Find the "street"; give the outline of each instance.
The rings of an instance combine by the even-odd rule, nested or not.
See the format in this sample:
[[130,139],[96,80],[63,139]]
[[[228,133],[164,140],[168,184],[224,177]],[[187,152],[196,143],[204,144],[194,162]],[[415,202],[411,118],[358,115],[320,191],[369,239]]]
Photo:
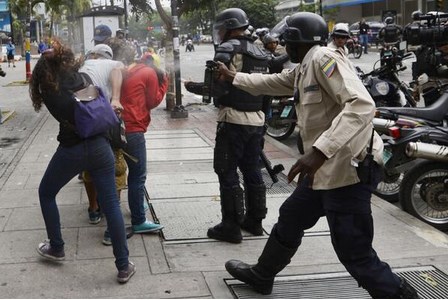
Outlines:
[[[212,45],[208,44],[204,45],[196,46],[196,52],[185,52],[181,51],[181,70],[182,78],[195,81],[203,81],[203,77],[205,62],[207,60],[212,59],[214,54]],[[378,68],[380,64],[379,60],[380,58],[378,49],[372,47],[368,54],[363,54],[359,59],[355,59],[353,55],[349,55],[349,59],[355,66],[360,68],[365,73],[371,72],[374,68]],[[296,158],[299,154],[297,147],[298,130],[296,126],[296,129],[290,137],[285,140],[279,141],[279,142],[289,149],[289,153],[295,154]],[[407,59],[403,60],[403,65],[407,67],[404,71],[400,72],[400,79],[407,83],[408,83],[412,80],[411,67],[412,62],[416,59],[412,56]],[[395,206],[400,207],[399,202],[393,203]]]
[[[7,171],[7,167],[12,161],[30,133],[45,115],[45,112],[37,113],[34,111],[28,97],[24,97],[28,92],[28,86],[22,82],[25,80],[25,61],[16,62],[16,68],[8,68],[6,63],[1,64],[3,69],[7,74],[6,77],[0,77],[1,91],[0,108],[3,112],[8,111],[20,112],[15,114],[8,120],[1,125],[0,136],[0,148],[4,148],[0,153],[0,175]],[[181,78],[184,80],[203,81],[205,62],[213,58],[214,54],[214,48],[212,44],[195,45],[195,52],[186,52],[184,47],[180,47]],[[358,66],[365,72],[371,71],[375,63],[379,58],[379,52],[375,51],[370,51],[368,55],[363,54],[360,59],[349,58],[357,66]],[[294,153],[298,154],[296,147],[297,131],[287,139],[281,142]],[[411,71],[410,64],[412,60],[408,60],[404,63],[409,67],[401,74],[401,78],[407,83],[411,78]],[[0,176],[0,188],[6,177]],[[195,101],[200,102],[202,97],[194,96]],[[31,62],[31,68],[38,61],[34,59]],[[184,96],[188,92],[182,87]],[[193,97],[183,97],[191,99]]]
[[[267,196],[268,215],[263,221],[264,236],[255,236],[243,231],[244,239],[241,244],[224,243],[207,238],[207,229],[221,220],[218,178],[213,170],[213,153],[217,110],[211,105],[188,105],[189,117],[182,119],[172,119],[163,104],[151,111],[151,126],[145,136],[146,141],[148,175],[145,186],[149,194],[151,207],[146,217],[165,226],[161,234],[136,234],[128,240],[129,253],[138,270],[127,285],[117,285],[112,249],[101,244],[106,224],[105,220],[96,225],[88,224],[87,197],[83,184],[75,177],[59,193],[57,199],[65,245],[66,261],[60,264],[50,264],[40,258],[34,249],[46,236],[38,195],[40,180],[57,146],[58,123],[44,108],[41,113],[34,113],[28,93],[28,86],[22,83],[25,77],[25,62],[19,62],[16,68],[6,68],[7,76],[0,79],[0,106],[2,110],[15,110],[16,114],[0,126],[0,241],[0,294],[6,298],[214,298],[220,299],[239,297],[256,298],[260,296],[232,278],[224,267],[226,260],[237,259],[253,263],[262,251],[269,233],[278,219],[279,208],[294,188],[295,184],[288,184],[283,173],[279,182],[268,187]],[[372,217],[375,221],[375,251],[400,275],[414,282],[422,298],[447,298],[448,236],[420,221],[385,201],[372,196]],[[275,281],[272,298],[336,298],[360,299],[370,297],[345,270],[333,249],[327,219],[321,218],[315,226],[305,231],[300,251]],[[213,57],[213,45],[199,45],[192,54],[181,51],[182,75],[184,79],[202,81],[205,61]],[[296,161],[294,136],[287,140],[292,146],[267,138],[264,147],[273,164],[283,163],[287,169]],[[132,224],[126,191],[121,197],[121,207],[126,224]],[[184,91],[184,103],[201,103],[201,98]],[[358,61],[370,68],[377,55],[373,53]],[[309,284],[316,281],[320,282],[319,286]],[[339,293],[341,285],[346,294]]]
[[[6,181],[10,172],[12,171],[20,156],[25,150],[24,145],[29,137],[46,115],[45,111],[37,114],[34,110],[28,95],[28,85],[23,82],[26,78],[25,67],[25,61],[16,61],[16,68],[8,67],[7,63],[1,63],[1,67],[6,73],[6,77],[0,77],[0,107],[3,117],[5,118],[0,126],[0,190]],[[31,60],[32,68],[37,60]]]

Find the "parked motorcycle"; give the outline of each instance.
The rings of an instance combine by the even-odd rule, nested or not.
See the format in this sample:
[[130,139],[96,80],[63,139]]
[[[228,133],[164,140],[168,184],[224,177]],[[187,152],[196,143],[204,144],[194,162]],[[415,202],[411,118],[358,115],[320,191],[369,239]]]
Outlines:
[[374,127],[377,132],[381,134],[385,143],[384,156],[385,168],[383,181],[378,185],[377,189],[374,193],[389,202],[397,202],[399,199],[399,192],[405,172],[411,168],[418,162],[406,155],[406,143],[423,139],[422,136],[430,136],[435,134],[432,131],[434,127],[446,128],[448,123],[448,94],[444,93],[434,104],[429,107],[408,108],[392,107],[383,107],[377,109],[377,116],[373,121]]
[[288,138],[294,131],[296,126],[297,121],[297,117],[295,107],[294,99],[291,97],[283,97],[279,98],[271,98],[271,105],[269,111],[266,115],[267,134],[272,137],[278,140],[284,140]]
[[448,91],[448,80],[444,78],[439,78],[429,77],[425,74],[420,75],[416,81],[414,87],[414,98],[418,99],[422,96],[425,106],[429,106],[436,102],[447,89]]
[[[399,198],[402,209],[423,221],[441,230],[448,230],[448,129],[445,127],[441,127],[423,126],[425,127],[407,128],[401,128],[400,136],[395,142],[405,146],[405,156],[411,159],[420,159],[417,163],[404,174],[399,192]],[[407,131],[402,138],[403,131]],[[410,143],[409,140],[415,140]]]
[[[417,103],[414,97],[412,88],[398,77],[398,73],[405,70],[407,67],[402,65],[402,60],[411,57],[413,53],[408,53],[402,56],[395,52],[391,52],[390,54],[384,54],[381,60],[376,62],[372,71],[368,73],[364,73],[358,66],[357,69],[360,77],[364,83],[364,85],[369,92],[375,102],[377,107],[402,107],[406,106],[415,107]],[[379,68],[374,68],[379,61],[383,64]]]
[[359,42],[357,36],[351,36],[351,37],[347,39],[346,46],[348,50],[350,56],[350,54],[352,54],[354,58],[359,59],[362,55],[363,51],[362,46]]
[[[403,179],[400,191],[400,202],[403,209],[423,221],[441,230],[448,230],[448,161],[427,160],[416,165],[408,171]],[[446,151],[447,147],[438,146]],[[447,154],[445,152],[445,160]]]

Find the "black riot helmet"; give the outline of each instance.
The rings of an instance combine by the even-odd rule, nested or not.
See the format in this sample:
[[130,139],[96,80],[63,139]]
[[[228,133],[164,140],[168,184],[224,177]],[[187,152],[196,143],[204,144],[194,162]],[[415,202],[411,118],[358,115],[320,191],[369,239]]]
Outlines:
[[326,45],[329,33],[327,25],[323,18],[319,15],[314,13],[306,12],[298,12],[286,19],[284,31],[282,35],[282,39],[288,44],[315,44]]
[[394,22],[394,21],[393,17],[389,16],[385,18],[384,22],[387,24],[393,24]]
[[411,16],[412,20],[416,21],[419,20],[420,20],[420,16],[424,14],[420,11],[418,10],[413,12],[412,12]]
[[230,8],[222,11],[217,15],[213,28],[213,34],[214,42],[218,44],[222,42],[222,38],[220,37],[219,32],[225,31],[225,36],[231,30],[242,28],[240,29],[246,29],[249,25],[249,20],[246,14],[242,9],[236,8]]
[[278,38],[272,35],[268,34],[266,34],[263,38],[263,40],[262,41],[265,46],[270,43],[274,42],[278,43],[279,42]]

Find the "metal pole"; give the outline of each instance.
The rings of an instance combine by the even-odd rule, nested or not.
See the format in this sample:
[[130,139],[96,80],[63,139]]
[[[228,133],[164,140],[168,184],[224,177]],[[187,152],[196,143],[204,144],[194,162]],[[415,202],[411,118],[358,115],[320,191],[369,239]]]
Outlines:
[[31,60],[31,56],[30,52],[31,48],[30,43],[30,37],[31,7],[31,1],[29,1],[28,3],[27,1],[26,20],[26,32],[25,49],[26,75],[26,82],[28,82],[31,77],[31,66],[30,64]]
[[125,34],[125,40],[127,40],[128,36],[128,15],[127,4],[127,0],[124,0],[124,18]]
[[184,118],[188,117],[188,112],[182,105],[181,83],[180,64],[179,34],[179,29],[177,11],[177,0],[171,0],[172,25],[173,43],[174,69],[175,76],[174,81],[175,79],[175,89],[176,105],[171,113],[171,118]]

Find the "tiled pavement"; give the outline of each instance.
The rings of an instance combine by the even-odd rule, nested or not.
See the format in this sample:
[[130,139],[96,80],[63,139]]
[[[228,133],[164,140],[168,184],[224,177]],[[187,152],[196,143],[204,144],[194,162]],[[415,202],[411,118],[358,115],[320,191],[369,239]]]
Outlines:
[[[158,220],[166,226],[161,235],[147,234],[135,235],[128,241],[131,259],[136,263],[137,272],[127,285],[118,285],[115,280],[116,272],[111,248],[102,245],[101,240],[105,227],[104,220],[98,226],[87,223],[87,198],[82,184],[75,178],[61,191],[57,200],[60,209],[67,259],[63,264],[53,264],[40,259],[35,249],[38,243],[45,238],[45,231],[37,197],[37,186],[56,145],[57,123],[48,113],[34,114],[27,98],[26,87],[0,87],[0,107],[13,107],[19,113],[0,127],[0,137],[4,143],[10,137],[17,138],[10,143],[2,144],[0,151],[3,163],[0,181],[0,298],[231,298],[235,296],[224,279],[231,279],[223,267],[226,260],[236,258],[255,263],[268,235],[253,237],[245,233],[244,241],[237,245],[209,240],[206,236],[206,229],[220,220],[220,209],[218,195],[219,187],[212,166],[216,111],[212,106],[201,106],[199,98],[185,92],[184,103],[189,111],[187,119],[172,119],[162,106],[153,111],[150,129],[146,135],[148,156],[148,179],[146,185],[151,199],[152,209],[148,217]],[[446,273],[448,269],[448,240],[446,235],[419,221],[392,205],[374,197],[372,206],[375,223],[375,247],[380,256],[394,268],[431,265]],[[344,270],[332,249],[326,222],[322,220],[306,234],[301,248],[290,264],[281,274],[280,282],[303,275],[340,272]],[[284,163],[287,171],[297,156],[296,151],[268,138],[265,150],[272,163]],[[264,223],[265,232],[269,232],[276,220],[278,208],[288,194],[273,193],[268,196],[269,213]],[[123,192],[122,209],[126,223],[130,224],[127,195]],[[428,286],[437,289],[443,288],[442,283],[433,285],[434,281],[428,281]],[[310,297],[299,291],[288,298]],[[276,283],[275,292],[280,292],[284,288]],[[325,286],[321,291],[326,299],[333,294],[326,294]],[[260,294],[248,296],[258,298]]]

